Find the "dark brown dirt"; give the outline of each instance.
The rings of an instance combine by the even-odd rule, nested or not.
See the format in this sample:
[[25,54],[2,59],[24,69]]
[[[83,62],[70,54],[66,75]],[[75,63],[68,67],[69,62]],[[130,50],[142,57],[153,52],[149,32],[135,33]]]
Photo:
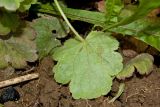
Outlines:
[[[121,102],[121,107],[160,107],[160,101],[159,103],[160,93],[160,73],[158,69],[156,67],[151,74],[147,76],[141,76],[138,74],[136,74],[131,78],[126,81],[125,82],[126,85],[125,90],[121,96],[121,97],[117,100]],[[116,84],[120,84],[116,81],[113,86],[112,92],[115,92],[119,89],[118,88]]]
[[[38,68],[34,71],[40,73],[40,75],[39,79],[24,83],[20,84],[16,86],[15,87],[20,94],[21,96],[20,100],[19,100],[15,102],[12,101],[4,103],[5,107],[160,107],[160,101],[159,103],[160,95],[160,71],[156,66],[154,70],[150,75],[146,76],[140,76],[135,74],[134,76],[126,81],[125,82],[126,86],[124,92],[120,98],[116,100],[113,104],[107,104],[108,100],[112,98],[118,90],[119,84],[119,83],[116,79],[114,82],[113,88],[111,92],[107,95],[93,100],[74,100],[71,95],[69,91],[68,86],[63,86],[59,84],[58,84],[54,81],[53,76],[52,70],[53,62],[50,58],[45,58],[45,59],[41,61]],[[1,80],[17,76],[18,75],[16,75],[9,70],[7,71],[12,73],[10,75],[6,77],[4,74],[6,74],[6,71],[1,73],[0,74]]]

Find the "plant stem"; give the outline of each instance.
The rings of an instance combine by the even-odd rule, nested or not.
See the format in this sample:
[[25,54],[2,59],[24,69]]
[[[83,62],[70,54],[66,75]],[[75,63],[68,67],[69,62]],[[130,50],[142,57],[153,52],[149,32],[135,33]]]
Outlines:
[[84,41],[84,40],[73,27],[68,20],[60,6],[57,0],[54,0],[57,7],[64,20],[65,20],[67,24],[75,35],[77,39],[81,41],[81,42]]
[[113,103],[117,98],[121,96],[121,95],[124,91],[125,85],[124,83],[120,83],[119,89],[118,92],[115,97],[111,99],[108,103]]

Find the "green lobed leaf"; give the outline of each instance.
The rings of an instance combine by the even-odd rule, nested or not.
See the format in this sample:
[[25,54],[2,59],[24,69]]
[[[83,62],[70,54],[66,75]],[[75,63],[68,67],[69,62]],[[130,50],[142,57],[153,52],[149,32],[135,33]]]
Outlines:
[[[29,27],[23,29],[22,30],[20,33],[16,33],[15,36],[13,36],[10,38],[6,40],[4,40],[0,39],[0,68],[4,68],[10,66],[14,67],[15,68],[19,68],[17,69],[25,67],[27,64],[27,62],[33,62],[38,59],[36,58],[38,57],[36,53],[36,46],[33,40],[34,34],[33,30]],[[28,36],[29,34],[33,34],[29,36]]]
[[[34,23],[33,26],[36,31],[37,35],[36,41],[38,50],[39,52],[39,57],[41,58],[49,54],[53,48],[54,48],[60,45],[60,41],[55,38],[62,38],[66,36],[69,32],[69,28],[64,21],[57,19],[59,18],[46,16],[35,20],[34,19]],[[54,33],[51,32],[54,31]]]
[[19,25],[19,20],[17,15],[13,13],[7,12],[3,11],[5,12],[1,12],[0,17],[0,35],[3,36],[1,35],[6,35],[12,31],[15,31],[16,29]]
[[53,58],[58,61],[57,65],[53,68],[54,76],[56,81],[63,84],[66,84],[70,82],[70,91],[72,92],[72,96],[76,99],[82,98],[85,99],[89,99],[96,98],[102,95],[106,95],[111,89],[112,83],[112,76],[114,76],[118,74],[121,70],[123,66],[122,62],[122,58],[120,54],[114,51],[118,49],[118,47],[119,43],[113,38],[109,36],[109,34],[103,32],[99,32],[93,31],[87,37],[84,42],[81,42],[74,39],[69,39],[69,40],[65,42],[64,46],[55,49],[54,51]]
[[118,79],[124,79],[132,76],[135,70],[136,67],[137,71],[138,72],[142,75],[148,74],[152,71],[153,67],[153,60],[154,60],[153,56],[150,55],[146,53],[143,53],[139,55],[132,59],[126,64],[125,65],[123,69],[117,76]]

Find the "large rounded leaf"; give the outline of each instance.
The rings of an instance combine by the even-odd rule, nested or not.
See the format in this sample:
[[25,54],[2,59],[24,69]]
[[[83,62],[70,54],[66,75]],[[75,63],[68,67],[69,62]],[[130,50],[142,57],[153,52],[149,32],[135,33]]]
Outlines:
[[118,48],[119,43],[113,38],[109,36],[109,34],[101,32],[96,32],[94,31],[89,34],[84,42],[81,42],[74,39],[71,39],[65,42],[64,46],[59,48],[55,49],[55,53],[53,54],[53,58],[58,61],[57,65],[55,66],[53,70],[55,73],[55,78],[57,82],[64,84],[66,84],[70,82],[70,91],[71,91],[74,98],[77,99],[81,98],[86,99],[90,99],[98,97],[102,95],[106,95],[111,89],[112,83],[112,76],[114,76],[120,72],[123,66],[122,62],[122,58],[120,54],[114,51]]

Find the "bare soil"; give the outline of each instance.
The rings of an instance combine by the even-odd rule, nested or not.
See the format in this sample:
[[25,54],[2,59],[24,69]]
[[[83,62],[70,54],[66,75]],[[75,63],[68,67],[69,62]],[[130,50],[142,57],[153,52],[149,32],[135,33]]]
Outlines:
[[[51,58],[48,57],[43,59],[37,68],[32,72],[36,72],[40,73],[40,75],[39,79],[19,84],[13,87],[20,93],[20,99],[17,101],[11,101],[4,103],[4,107],[160,107],[160,100],[159,102],[160,96],[160,71],[155,65],[153,72],[147,76],[141,76],[137,74],[130,78],[125,81],[126,86],[123,94],[112,104],[108,104],[108,101],[115,95],[118,90],[119,85],[120,81],[116,80],[114,80],[112,91],[107,95],[96,99],[90,100],[74,100],[72,97],[67,85],[65,86],[58,84],[54,81],[52,70],[52,67],[54,64]],[[12,73],[11,74],[7,73],[7,71],[2,71],[1,70],[0,76],[0,80],[6,80],[4,79],[15,77],[19,75],[19,74],[14,73],[13,74],[9,68],[8,72]],[[3,89],[0,90],[1,92]]]

